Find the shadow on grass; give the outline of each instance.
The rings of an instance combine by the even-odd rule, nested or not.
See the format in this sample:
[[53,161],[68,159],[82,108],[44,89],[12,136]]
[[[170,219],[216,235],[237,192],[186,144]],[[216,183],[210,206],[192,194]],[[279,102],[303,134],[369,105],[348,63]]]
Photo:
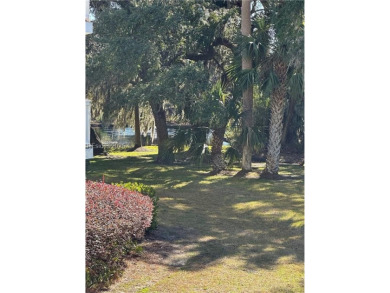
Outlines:
[[87,179],[100,180],[105,173],[106,183],[125,181],[135,181],[154,186],[160,199],[158,220],[160,224],[158,229],[149,233],[144,244],[145,251],[156,255],[156,262],[161,262],[175,269],[179,266],[181,270],[192,271],[202,270],[208,266],[220,263],[228,258],[235,259],[238,266],[245,270],[270,269],[279,264],[304,262],[304,231],[303,166],[281,164],[281,173],[287,179],[275,181],[263,179],[234,178],[226,175],[204,176],[212,169],[208,166],[181,165],[161,166],[153,163],[154,156],[109,159],[101,158],[92,159],[87,171]]
[[[303,203],[298,203],[285,198],[272,198],[268,196],[257,198],[246,195],[240,197],[233,194],[214,194],[220,199],[209,198],[209,207],[192,207],[191,201],[176,195],[170,204],[163,205],[163,213],[174,217],[177,221],[165,221],[150,239],[164,241],[168,250],[173,243],[182,245],[183,249],[190,246],[187,252],[190,257],[183,255],[183,270],[194,271],[203,269],[209,265],[213,265],[228,257],[237,257],[246,269],[254,269],[259,268],[270,269],[277,264],[283,263],[304,262],[304,235],[303,218],[294,219],[294,215],[303,215]],[[185,203],[187,208],[181,210],[176,203]],[[212,192],[213,186],[210,186],[206,193]],[[199,198],[198,201],[203,202],[205,198]],[[165,253],[166,249],[161,249],[160,253]],[[284,209],[286,205],[290,205],[288,209]],[[255,205],[260,201],[262,205]]]

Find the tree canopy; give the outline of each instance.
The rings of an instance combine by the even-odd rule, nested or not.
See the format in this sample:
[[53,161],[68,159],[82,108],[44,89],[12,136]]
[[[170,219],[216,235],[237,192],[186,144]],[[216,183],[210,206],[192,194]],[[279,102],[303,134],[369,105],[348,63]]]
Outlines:
[[[215,171],[225,168],[221,154],[223,140],[227,138],[225,132],[234,133],[231,146],[241,153],[243,144],[234,145],[233,140],[240,141],[239,137],[248,132],[244,119],[246,111],[241,99],[242,93],[253,87],[254,107],[254,117],[250,128],[257,138],[251,142],[250,148],[262,141],[264,146],[269,146],[272,140],[265,138],[272,127],[272,108],[276,89],[284,82],[278,117],[282,126],[280,138],[275,142],[280,147],[282,142],[303,143],[303,139],[295,139],[303,134],[303,116],[302,112],[303,90],[303,1],[250,1],[249,19],[250,23],[248,34],[241,35],[241,1],[203,1],[195,0],[175,1],[147,0],[131,1],[90,1],[95,18],[94,34],[86,36],[86,56],[87,96],[93,100],[93,118],[122,125],[134,115],[132,110],[139,105],[142,113],[152,115],[156,125],[159,149],[158,162],[171,164],[174,159],[172,143],[167,133],[167,120],[199,127],[210,129],[217,144],[213,147],[219,159]],[[250,68],[243,68],[240,59],[243,55],[250,62]],[[276,69],[280,67],[287,78],[283,82]]]

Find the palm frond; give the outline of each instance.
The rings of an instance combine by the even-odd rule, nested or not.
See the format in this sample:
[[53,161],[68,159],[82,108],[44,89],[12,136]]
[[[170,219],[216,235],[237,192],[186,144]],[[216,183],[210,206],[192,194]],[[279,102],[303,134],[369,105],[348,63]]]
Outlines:
[[237,139],[237,143],[240,145],[244,145],[244,144],[252,146],[253,149],[258,150],[264,147],[264,143],[263,137],[258,129],[254,128],[244,127],[241,132],[238,138]]
[[225,160],[227,160],[229,166],[233,165],[233,163],[238,162],[240,161],[241,155],[239,151],[235,148],[231,146],[226,151],[224,155]]
[[265,96],[269,96],[272,92],[279,84],[279,80],[275,72],[271,69],[265,75],[264,81],[261,86],[261,89]]
[[303,97],[304,89],[304,78],[303,73],[299,72],[301,73],[294,73],[289,80],[289,92],[292,98],[296,100]]
[[239,87],[243,90],[245,90],[251,86],[253,86],[259,79],[258,72],[256,68],[251,68],[253,69],[246,69],[241,71],[238,77],[238,80],[237,80]]

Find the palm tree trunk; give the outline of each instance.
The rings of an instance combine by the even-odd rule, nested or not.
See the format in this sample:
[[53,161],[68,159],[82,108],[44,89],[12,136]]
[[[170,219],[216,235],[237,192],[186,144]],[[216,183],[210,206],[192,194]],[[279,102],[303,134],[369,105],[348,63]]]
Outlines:
[[[253,126],[253,86],[249,86],[243,93],[243,116],[242,120],[244,133],[248,134],[243,146],[242,163],[242,171],[250,171],[251,169],[252,152],[251,137],[250,137]],[[249,36],[251,33],[250,6],[251,0],[242,0],[241,13],[241,31],[242,35]],[[243,70],[252,68],[252,59],[248,56],[242,56],[242,68]]]
[[135,132],[135,142],[134,149],[141,147],[141,135],[140,128],[139,111],[139,107],[137,103],[134,109],[134,116],[135,122],[134,120]]
[[279,81],[279,85],[273,92],[271,96],[271,116],[269,130],[268,150],[267,155],[266,162],[266,166],[261,175],[262,178],[268,178],[272,179],[278,177],[281,142],[283,126],[283,120],[286,97],[287,87],[287,66],[280,60],[275,66],[275,71],[278,77]]
[[169,141],[167,128],[165,111],[161,104],[153,101],[149,101],[151,106],[156,126],[157,133],[158,149],[158,154],[156,162],[162,164],[172,164],[174,160],[173,148],[169,146]]
[[211,158],[213,171],[211,173],[216,174],[223,170],[227,167],[222,154],[222,149],[224,136],[226,129],[226,125],[228,124],[226,124],[222,126],[222,127],[214,129],[213,134],[212,143]]

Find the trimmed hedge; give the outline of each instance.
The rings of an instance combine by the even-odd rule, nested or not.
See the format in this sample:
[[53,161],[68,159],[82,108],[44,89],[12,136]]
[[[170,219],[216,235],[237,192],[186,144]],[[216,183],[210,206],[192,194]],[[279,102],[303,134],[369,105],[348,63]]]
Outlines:
[[147,230],[149,230],[156,229],[158,225],[157,223],[158,203],[159,199],[156,195],[156,193],[153,187],[141,183],[133,182],[121,182],[119,183],[113,183],[113,185],[122,187],[132,191],[136,191],[144,195],[145,195],[149,196],[152,200],[153,205],[153,209],[152,216],[153,214],[151,225]]
[[117,186],[98,182],[86,181],[86,285],[88,289],[98,288],[109,283],[114,278],[122,272],[124,265],[124,257],[134,246],[134,241],[143,238],[145,231],[151,225],[153,207],[152,200],[148,197],[136,192]]

